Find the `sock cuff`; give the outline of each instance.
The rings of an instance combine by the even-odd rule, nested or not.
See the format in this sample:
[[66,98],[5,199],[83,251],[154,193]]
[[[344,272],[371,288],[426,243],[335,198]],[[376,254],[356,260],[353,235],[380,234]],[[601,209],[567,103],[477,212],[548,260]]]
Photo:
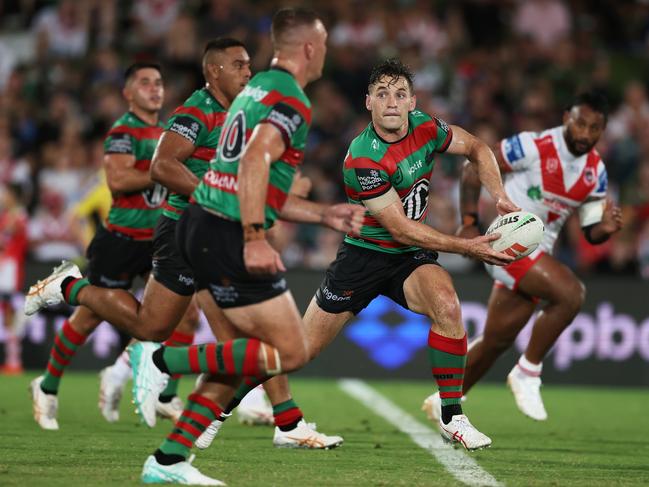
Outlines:
[[283,412],[287,411],[291,409],[295,409],[295,408],[299,409],[296,403],[293,398],[275,405],[273,405],[273,414],[279,414]]
[[447,353],[455,355],[466,355],[467,351],[467,338],[466,333],[462,338],[458,339],[443,336],[436,333],[431,329],[428,336],[428,347]]
[[79,305],[77,300],[77,296],[80,290],[84,287],[90,284],[87,278],[77,278],[67,277],[61,284],[61,288],[65,301],[69,304],[73,306]]
[[73,329],[69,321],[70,320],[65,320],[62,328],[62,332],[66,339],[73,344],[78,346],[83,345],[87,337],[79,333]]
[[194,340],[194,333],[187,334],[173,330],[175,331],[172,334],[164,343],[165,345],[172,346],[176,345],[183,346],[192,345]]
[[542,363],[536,364],[532,363],[526,358],[524,354],[519,357],[518,366],[523,373],[530,376],[535,377],[540,377],[542,370]]
[[210,400],[207,397],[194,393],[188,396],[188,400],[193,402],[210,410],[215,418],[219,417],[224,411],[214,402]]

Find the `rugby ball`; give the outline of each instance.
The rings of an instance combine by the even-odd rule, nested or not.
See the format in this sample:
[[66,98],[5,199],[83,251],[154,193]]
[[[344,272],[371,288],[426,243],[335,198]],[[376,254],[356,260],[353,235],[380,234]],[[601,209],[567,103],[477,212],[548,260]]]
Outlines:
[[542,240],[544,233],[544,227],[543,223],[539,217],[532,213],[524,211],[519,211],[506,214],[498,217],[494,220],[486,231],[486,236],[497,232],[501,235],[499,239],[490,242],[491,247],[495,250],[503,252],[516,258],[517,260],[530,254],[538,247]]

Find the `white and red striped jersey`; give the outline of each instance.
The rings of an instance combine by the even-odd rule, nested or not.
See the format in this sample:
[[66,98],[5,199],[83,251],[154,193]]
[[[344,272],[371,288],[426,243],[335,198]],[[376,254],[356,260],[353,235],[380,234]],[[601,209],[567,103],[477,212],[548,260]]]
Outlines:
[[552,252],[554,244],[566,220],[575,210],[579,210],[580,224],[584,227],[597,223],[602,219],[604,199],[607,189],[607,175],[605,167],[598,152],[594,149],[581,156],[575,156],[568,150],[564,137],[562,125],[540,133],[522,132],[500,142],[500,150],[506,165],[506,173],[504,177],[504,187],[511,200],[523,209],[539,216],[545,225],[545,233],[539,249],[548,253]]

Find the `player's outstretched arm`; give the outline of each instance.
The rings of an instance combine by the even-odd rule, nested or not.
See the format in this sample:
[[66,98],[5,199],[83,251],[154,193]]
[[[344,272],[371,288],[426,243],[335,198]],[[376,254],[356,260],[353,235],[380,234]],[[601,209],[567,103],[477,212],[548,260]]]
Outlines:
[[352,234],[358,237],[361,229],[365,212],[365,208],[359,205],[345,203],[333,205],[329,205],[313,202],[294,194],[290,194],[280,214],[280,218],[284,220],[296,222],[321,224],[338,231]]
[[373,200],[365,200],[364,203],[373,215],[384,228],[389,231],[393,238],[401,243],[435,251],[441,251],[462,254],[495,265],[506,265],[514,261],[512,256],[493,250],[488,243],[498,239],[501,235],[495,234],[468,239],[445,234],[437,231],[428,225],[409,219],[404,212],[402,204],[395,190],[391,188],[387,193]]
[[153,185],[148,173],[135,169],[135,164],[136,160],[134,155],[126,154],[106,154],[104,157],[104,166],[106,174],[107,185],[112,193],[125,193],[139,191],[147,188]]
[[170,190],[176,193],[187,196],[191,195],[199,182],[199,179],[185,166],[184,161],[190,157],[197,147],[188,139],[174,132],[164,131],[156,147],[152,160],[150,168],[150,176],[152,180],[164,186]]
[[600,200],[586,202],[580,209],[580,217],[582,220],[587,219],[597,219],[597,213],[601,214],[601,218],[599,222],[584,226],[582,228],[584,235],[588,242],[595,245],[600,244],[608,240],[611,236],[622,228],[622,211],[620,207],[616,206],[610,198],[606,198],[605,202]]
[[452,126],[453,136],[452,140],[447,150],[448,153],[466,156],[469,162],[476,171],[480,182],[489,192],[496,201],[497,211],[502,214],[521,210],[506,195],[503,185],[498,164],[492,151],[486,143],[458,126]]

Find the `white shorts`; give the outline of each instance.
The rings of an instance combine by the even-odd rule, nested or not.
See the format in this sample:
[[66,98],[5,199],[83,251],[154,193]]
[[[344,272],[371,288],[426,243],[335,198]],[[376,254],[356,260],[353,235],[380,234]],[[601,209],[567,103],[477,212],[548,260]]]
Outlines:
[[496,286],[503,286],[513,291],[516,291],[521,280],[538,260],[546,253],[542,250],[538,248],[529,255],[506,266],[498,266],[485,264],[485,268],[494,281]]

